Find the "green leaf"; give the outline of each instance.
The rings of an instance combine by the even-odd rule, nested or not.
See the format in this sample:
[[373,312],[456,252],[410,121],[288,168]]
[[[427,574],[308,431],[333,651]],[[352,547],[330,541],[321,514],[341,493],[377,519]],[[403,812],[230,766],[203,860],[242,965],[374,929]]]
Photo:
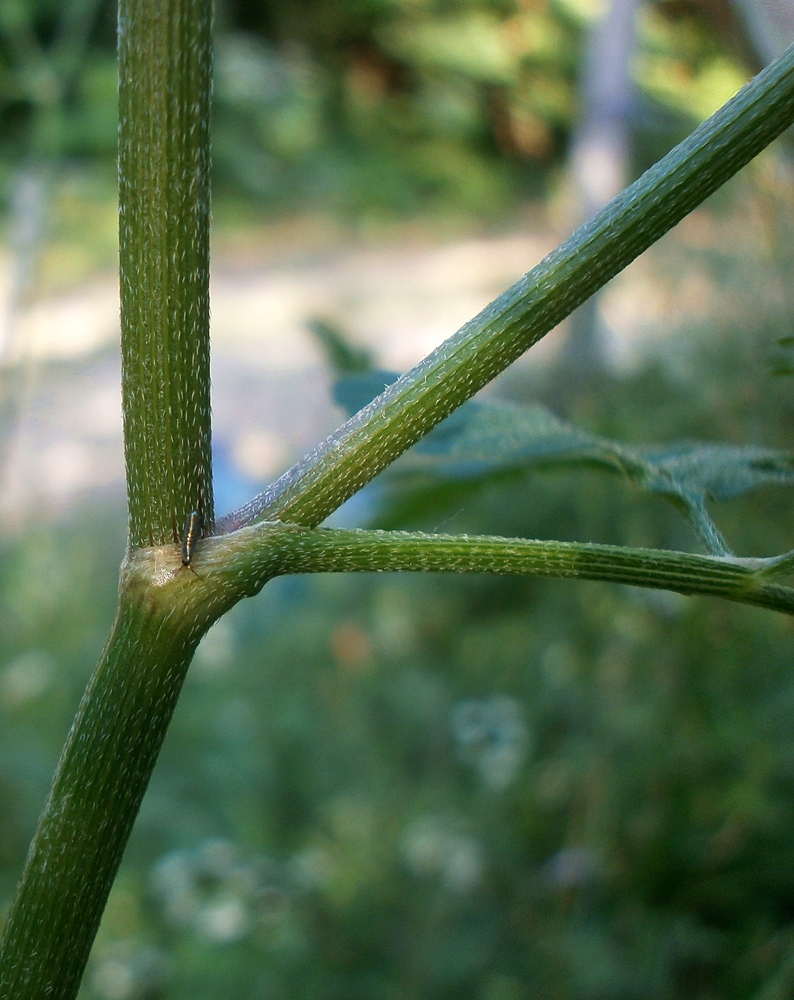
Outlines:
[[[691,442],[659,446],[629,446],[583,431],[566,422],[541,405],[522,406],[512,403],[468,401],[415,446],[402,469],[425,472],[437,478],[473,480],[521,467],[594,464],[628,477],[638,488],[662,496],[684,512],[712,554],[727,554],[727,546],[706,510],[707,499],[727,500],[764,485],[794,485],[794,455],[772,449]],[[394,379],[393,373],[377,372],[341,380],[335,391],[336,401],[352,411],[364,405]]]
[[683,443],[665,448],[639,449],[637,453],[645,462],[645,468],[629,474],[639,486],[664,497],[682,509],[710,552],[717,555],[727,554],[729,550],[706,509],[707,499],[727,500],[764,485],[791,485],[794,481],[794,456],[770,449],[716,444]]
[[646,450],[643,455],[659,476],[649,483],[649,488],[657,492],[665,492],[667,479],[675,491],[701,494],[717,500],[728,500],[761,486],[794,484],[794,454],[761,447],[714,444],[685,443],[660,450]]
[[308,321],[307,326],[325,352],[327,361],[332,370],[340,375],[369,372],[373,366],[370,352],[366,349],[352,344],[340,327],[325,319],[315,317]]
[[473,402],[466,405],[416,446],[415,452],[432,458],[436,470],[448,476],[468,478],[521,465],[570,464],[593,463],[604,464],[613,469],[629,462],[606,442],[561,420],[543,405],[520,406],[515,404]]

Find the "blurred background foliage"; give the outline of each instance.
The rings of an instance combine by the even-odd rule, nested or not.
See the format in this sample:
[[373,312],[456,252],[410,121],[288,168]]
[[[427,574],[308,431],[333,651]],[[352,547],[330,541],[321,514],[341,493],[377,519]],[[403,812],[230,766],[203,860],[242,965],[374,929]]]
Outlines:
[[[621,587],[495,578],[333,577],[281,579],[216,625],[200,648],[103,923],[82,993],[85,1000],[219,1000],[223,997],[323,1000],[781,1000],[794,992],[794,688],[791,621],[766,611]],[[354,227],[415,218],[499,227],[530,200],[552,214],[580,117],[583,57],[599,8],[585,0],[333,0],[224,2],[219,3],[214,144],[216,218],[222,222],[322,211]],[[558,369],[509,373],[497,391],[515,401],[542,400],[594,432],[631,443],[697,439],[791,447],[792,217],[785,146],[714,198],[706,216],[655,267],[684,280],[696,266],[709,276],[712,308],[702,311],[697,281],[657,359],[622,373],[601,365],[567,394]],[[113,254],[116,126],[115,10],[106,3],[1,0],[0,5],[0,185],[8,234],[39,211],[49,239],[16,243],[50,282],[91,269]],[[9,899],[74,708],[110,625],[125,535],[118,495],[0,536],[0,903]],[[695,549],[689,529],[663,503],[595,470],[502,473],[477,481],[382,478],[354,510],[374,524]],[[744,6],[673,0],[644,4],[639,11],[631,104],[633,175],[718,105],[763,61]],[[767,555],[792,548],[790,492],[771,486],[718,507],[717,522],[739,554]],[[2,433],[12,434],[17,368],[5,357]],[[367,366],[365,354],[336,350],[337,368]],[[63,367],[38,375],[56,387],[66,378]],[[763,233],[747,250],[748,217]]]
[[[214,125],[216,200],[234,196],[255,200],[272,210],[317,207],[346,214],[456,211],[487,215],[510,210],[512,198],[540,192],[562,162],[581,100],[577,87],[588,30],[603,8],[593,0],[335,0],[286,3],[281,0],[221,0],[217,5],[216,83]],[[110,187],[115,177],[116,115],[115,6],[105,0],[4,0],[0,12],[0,164],[4,173],[40,154],[59,154],[70,165],[101,173]],[[636,129],[653,133],[651,154],[717,108],[746,78],[755,58],[733,10],[725,0],[662,0],[644,5],[639,16],[636,76],[639,91],[632,113]]]

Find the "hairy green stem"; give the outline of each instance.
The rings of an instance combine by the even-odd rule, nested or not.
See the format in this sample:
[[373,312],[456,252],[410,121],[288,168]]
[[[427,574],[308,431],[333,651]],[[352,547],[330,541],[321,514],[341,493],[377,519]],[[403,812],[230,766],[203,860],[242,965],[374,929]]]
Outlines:
[[195,648],[207,628],[239,598],[239,592],[222,584],[210,588],[181,564],[179,550],[170,546],[133,552],[123,567],[119,610],[109,640],[85,692],[60,759],[53,782],[0,943],[0,1000],[74,1000],[108,895],[155,764]]
[[747,163],[794,121],[794,50],[793,46],[689,137],[458,332],[386,390],[259,497],[219,521],[219,531],[230,531],[258,520],[278,520],[315,526],[419,439],[497,375]]
[[666,589],[689,595],[708,595],[794,614],[794,588],[769,582],[786,567],[791,555],[770,559],[750,559],[598,544],[481,536],[449,535],[377,530],[311,529],[295,525],[268,522],[203,542],[200,571],[209,583],[215,579],[239,586],[245,581],[246,593],[255,593],[271,576],[291,573],[416,571],[514,574],[556,578],[604,581],[647,588]]
[[197,639],[167,627],[167,617],[152,612],[143,600],[123,605],[99,666],[85,694],[67,742],[27,860],[20,891],[8,917],[0,949],[0,997],[4,1000],[68,1000],[75,996],[102,913],[144,791],[155,762]]
[[118,615],[110,639],[83,699],[65,746],[0,943],[0,999],[8,1000],[72,1000],[76,993],[103,908],[160,748],[189,663],[201,634],[229,605],[229,594],[221,585],[210,592],[182,564],[175,545],[189,511],[199,510],[206,531],[212,529],[213,505],[211,479],[208,279],[209,171],[209,106],[211,75],[212,0],[120,0],[119,13],[120,102],[120,242],[122,322],[122,372],[131,556],[123,576]]
[[134,548],[178,540],[189,511],[198,510],[209,533],[214,518],[211,475],[209,338],[209,112],[211,77],[212,0],[120,0],[119,13],[120,130],[119,149],[120,255],[122,343],[122,381],[130,543]]

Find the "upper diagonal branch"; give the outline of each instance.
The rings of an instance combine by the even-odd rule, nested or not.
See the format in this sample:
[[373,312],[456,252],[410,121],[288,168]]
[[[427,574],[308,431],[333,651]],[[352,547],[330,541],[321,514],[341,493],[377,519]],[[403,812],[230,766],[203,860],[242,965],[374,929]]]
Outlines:
[[259,520],[276,519],[314,526],[534,344],[606,282],[651,245],[794,122],[794,51],[793,47],[746,86],[715,115],[458,332],[386,390],[262,494],[218,523],[222,532]]

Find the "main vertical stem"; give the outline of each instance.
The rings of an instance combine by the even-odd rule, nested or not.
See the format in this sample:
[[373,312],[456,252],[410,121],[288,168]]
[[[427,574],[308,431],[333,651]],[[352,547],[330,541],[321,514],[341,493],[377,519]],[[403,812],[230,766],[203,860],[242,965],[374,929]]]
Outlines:
[[122,379],[130,545],[134,547],[178,541],[187,515],[195,509],[201,514],[205,533],[211,530],[214,518],[211,472],[209,338],[209,123],[212,59],[211,54],[212,0],[119,0],[119,92],[120,114],[119,162]]
[[[123,402],[129,509],[129,536],[132,549],[178,541],[187,514],[199,510],[206,531],[212,528],[209,351],[209,112],[211,81],[212,0],[119,0],[120,103],[120,235]],[[154,554],[154,569],[142,553],[133,554],[122,580],[119,612],[109,642],[85,694],[62,755],[0,943],[0,1000],[74,1000],[100,918],[197,641],[228,601],[180,574],[178,553]]]
[[172,603],[140,588],[124,596],[112,635],[83,698],[63,752],[0,942],[0,1000],[75,1000],[97,928],[201,630],[188,616],[180,629]]

